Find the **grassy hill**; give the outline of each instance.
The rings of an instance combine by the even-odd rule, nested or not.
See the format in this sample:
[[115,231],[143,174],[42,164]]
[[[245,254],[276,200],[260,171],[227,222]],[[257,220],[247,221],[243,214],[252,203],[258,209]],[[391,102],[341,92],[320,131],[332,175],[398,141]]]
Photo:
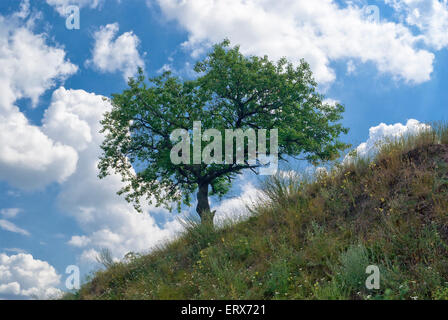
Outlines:
[[[98,271],[74,294],[66,294],[65,299],[448,299],[448,129],[440,124],[436,129],[385,144],[375,158],[370,161],[361,159],[336,165],[327,173],[322,173],[312,179],[294,177],[272,177],[263,185],[264,195],[252,209],[253,214],[248,220],[231,224],[215,230],[192,223],[188,224],[187,230],[182,236],[147,255],[133,255],[125,262],[110,264],[107,270]],[[367,265],[377,265],[381,271],[380,290],[368,290],[365,286]]]

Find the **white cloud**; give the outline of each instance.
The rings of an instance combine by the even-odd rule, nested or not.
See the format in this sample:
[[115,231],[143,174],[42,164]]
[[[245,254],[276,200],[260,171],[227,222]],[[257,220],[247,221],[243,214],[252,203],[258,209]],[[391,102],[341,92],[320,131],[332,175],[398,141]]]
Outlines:
[[88,250],[84,250],[81,255],[80,258],[81,263],[90,264],[92,264],[92,262],[97,262],[100,254],[100,252],[94,249],[86,249]]
[[[367,141],[361,144],[356,148],[356,152],[359,157],[372,157],[379,149],[382,143],[390,139],[392,140],[403,136],[416,134],[422,130],[429,129],[429,126],[414,119],[409,119],[405,125],[398,123],[391,125],[387,125],[383,123],[369,129],[369,137]],[[350,155],[346,155],[345,161],[349,161],[352,157]]]
[[81,8],[85,7],[89,7],[93,9],[97,8],[104,3],[104,0],[46,0],[47,3],[55,8],[61,16],[65,16],[66,15],[66,11],[67,6],[74,5],[75,5]]
[[23,209],[18,208],[5,208],[0,210],[0,215],[1,215],[7,218],[13,218],[17,216],[22,210]]
[[403,15],[404,20],[408,25],[417,27],[422,33],[423,39],[427,45],[434,47],[437,51],[448,46],[448,0],[385,0],[385,2],[391,5],[399,14]]
[[356,67],[354,62],[352,61],[354,60],[349,60],[347,64],[347,74],[352,74],[356,71]]
[[433,70],[434,53],[417,48],[418,36],[414,36],[408,28],[401,24],[383,20],[379,23],[366,18],[363,9],[355,5],[350,5],[344,8],[331,0],[299,0],[295,1],[285,0],[265,0],[261,1],[249,0],[217,1],[200,0],[192,1],[158,0],[160,8],[168,19],[176,20],[189,34],[188,41],[184,43],[184,47],[192,51],[193,56],[199,55],[213,43],[219,42],[227,37],[235,44],[240,44],[243,54],[268,55],[272,59],[278,59],[284,56],[295,62],[302,58],[309,62],[318,82],[326,84],[335,81],[335,72],[330,65],[332,61],[356,60],[362,62],[372,62],[380,72],[411,83],[419,83],[428,81]]
[[119,71],[123,73],[123,76],[126,80],[136,74],[138,67],[144,68],[144,63],[138,51],[138,47],[140,42],[139,38],[132,32],[126,32],[118,37],[116,37],[119,30],[118,22],[101,27],[100,30],[94,33],[95,44],[94,45],[92,59],[87,61],[87,65],[93,65],[102,72],[115,72]]
[[0,254],[0,297],[5,296],[12,296],[29,298],[46,299],[59,297],[61,292],[57,287],[60,282],[60,277],[52,266],[46,262],[35,259],[29,254],[21,253],[9,256],[5,254]]
[[329,98],[327,98],[322,101],[325,104],[327,104],[333,107],[334,107],[341,102],[338,100],[333,99]]
[[7,231],[15,233],[18,233],[26,236],[30,236],[30,233],[27,231],[17,226],[13,223],[9,221],[2,219],[0,219],[0,228]]
[[84,247],[88,245],[91,242],[89,238],[85,236],[72,236],[68,243],[69,244],[76,247]]
[[63,182],[76,168],[77,155],[74,149],[51,140],[36,126],[31,124],[25,116],[14,103],[20,98],[30,98],[34,107],[43,93],[54,85],[57,80],[61,81],[77,71],[77,67],[66,60],[64,50],[47,45],[45,35],[41,34],[36,34],[27,26],[29,21],[22,18],[27,16],[27,9],[23,7],[20,13],[5,17],[0,16],[0,87],[0,151],[0,180],[6,180],[13,186],[25,189],[32,189],[41,187],[54,181]]
[[253,205],[262,195],[259,189],[256,188],[252,182],[244,182],[244,176],[240,176],[238,181],[234,184],[241,183],[241,195],[239,196],[223,200],[217,205],[211,208],[212,211],[216,210],[215,219],[215,223],[219,225],[219,224],[228,220],[233,220],[244,219],[251,213],[247,210],[247,206]]
[[158,72],[156,73],[161,74],[165,72],[170,71],[172,72],[173,71],[173,67],[169,64],[164,64],[161,68],[156,71]]
[[60,48],[48,46],[44,34],[34,34],[30,29],[23,27],[24,21],[13,17],[6,17],[0,16],[0,60],[2,64],[0,71],[0,87],[1,91],[0,104],[0,110],[14,112],[13,104],[17,99],[24,98],[30,98],[35,106],[38,101],[39,96],[54,85],[56,80],[63,80],[77,71],[77,67],[65,59],[65,51]]
[[20,9],[19,11],[14,13],[13,16],[17,17],[18,18],[23,19],[27,18],[30,13],[30,1],[28,0],[23,0],[20,4]]

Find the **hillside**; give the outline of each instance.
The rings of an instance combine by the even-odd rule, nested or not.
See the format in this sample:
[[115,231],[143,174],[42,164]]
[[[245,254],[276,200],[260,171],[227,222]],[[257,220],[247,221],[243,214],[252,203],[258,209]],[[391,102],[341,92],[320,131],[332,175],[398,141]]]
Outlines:
[[[111,264],[106,270],[96,272],[75,294],[66,294],[65,299],[448,299],[448,131],[445,125],[431,131],[385,144],[372,161],[360,159],[347,163],[334,165],[330,171],[309,179],[293,177],[274,177],[266,181],[263,187],[265,198],[252,208],[253,216],[246,221],[231,224],[216,230],[190,223],[184,235],[147,255],[130,257],[127,262]],[[368,290],[365,286],[367,265],[377,265],[381,273],[380,290]]]

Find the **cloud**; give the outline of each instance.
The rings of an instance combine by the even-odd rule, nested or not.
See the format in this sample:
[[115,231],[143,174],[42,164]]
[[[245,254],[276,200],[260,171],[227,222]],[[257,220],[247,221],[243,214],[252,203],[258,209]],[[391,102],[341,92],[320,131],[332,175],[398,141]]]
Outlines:
[[448,47],[448,0],[386,0],[385,2],[393,7],[403,18],[404,22],[411,26],[417,27],[421,31],[424,42],[437,50]]
[[334,107],[341,102],[338,100],[333,99],[329,98],[327,98],[322,101],[325,104],[327,104],[333,107]]
[[245,219],[250,213],[247,208],[247,206],[250,206],[256,202],[262,195],[259,189],[255,187],[253,183],[249,181],[244,182],[244,174],[238,178],[239,181],[235,182],[235,185],[241,182],[241,193],[239,196],[230,198],[223,200],[217,205],[211,208],[212,211],[216,210],[215,219],[215,223],[219,225],[220,223],[230,219],[231,220]]
[[387,74],[410,83],[421,83],[429,80],[433,69],[434,54],[417,46],[420,38],[416,36],[403,24],[384,20],[376,22],[366,18],[364,9],[353,4],[343,7],[331,0],[317,0],[313,1],[303,0],[292,1],[286,0],[267,0],[261,1],[249,0],[217,1],[199,0],[195,1],[157,0],[162,12],[168,19],[177,21],[188,33],[188,39],[183,45],[196,57],[201,54],[213,43],[219,42],[228,37],[233,43],[241,45],[241,50],[244,54],[269,55],[271,59],[278,59],[284,56],[297,63],[302,57],[310,64],[317,82],[324,84],[332,83],[336,76],[331,66],[331,62],[352,60],[352,67],[356,61],[364,63],[369,62],[374,64],[380,73]]
[[62,182],[75,171],[78,156],[76,152],[73,148],[57,143],[50,139],[43,133],[39,127],[30,124],[21,112],[17,111],[8,117],[4,117],[0,116],[0,141],[5,142],[0,145],[0,179],[8,181],[10,185],[23,189],[37,189],[55,181]]
[[347,64],[347,74],[352,74],[356,71],[356,67],[355,63],[351,60],[349,60]]
[[101,181],[98,177],[97,163],[101,152],[100,145],[105,137],[99,133],[101,126],[100,122],[104,113],[112,108],[110,103],[101,96],[81,90],[67,90],[62,87],[53,93],[51,104],[45,113],[43,120],[43,129],[51,138],[73,147],[78,152],[79,158],[77,170],[60,186],[61,190],[58,196],[58,202],[62,210],[76,219],[83,230],[84,235],[74,235],[68,243],[73,246],[82,248],[81,260],[95,261],[97,250],[104,248],[110,249],[115,258],[122,258],[128,251],[146,251],[159,242],[172,237],[180,227],[178,222],[167,216],[167,222],[161,226],[157,224],[152,214],[156,213],[168,215],[167,211],[152,207],[145,207],[143,213],[137,213],[134,208],[116,193],[122,186],[121,178],[117,175],[112,175]]
[[0,219],[0,227],[1,229],[15,233],[18,233],[26,236],[30,236],[30,233],[27,231],[17,226],[13,223],[9,221],[2,219]]
[[139,38],[132,32],[126,32],[118,37],[116,37],[119,30],[118,22],[101,27],[100,30],[94,33],[95,44],[94,45],[92,59],[87,61],[87,65],[92,65],[102,72],[111,72],[111,73],[119,71],[123,73],[125,80],[135,75],[139,67],[144,68],[144,63],[138,51],[138,47],[140,42]]
[[91,264],[94,262],[98,262],[98,260],[100,256],[100,252],[96,250],[91,248],[83,251],[80,257],[80,261],[83,263],[87,264]]
[[10,16],[0,16],[0,59],[2,67],[0,71],[0,142],[0,180],[4,180],[16,187],[26,189],[33,189],[40,188],[53,181],[62,182],[75,171],[77,159],[77,155],[74,149],[51,140],[43,133],[39,127],[31,124],[25,116],[15,104],[18,99],[27,98],[31,99],[33,106],[37,104],[39,97],[58,81],[62,81],[77,71],[77,67],[65,59],[65,50],[46,45],[46,36],[42,34],[34,34],[28,25],[31,20],[25,20],[28,14],[25,6],[21,11]]
[[14,108],[13,103],[20,98],[30,98],[35,106],[40,96],[48,89],[55,85],[55,80],[64,80],[77,71],[77,67],[65,59],[65,52],[62,48],[48,46],[46,43],[46,38],[45,34],[34,34],[26,25],[25,20],[12,16],[8,17],[0,16],[0,44],[2,49],[0,52],[0,61],[2,61],[2,67],[0,70],[0,88],[1,92],[0,101],[0,110],[14,112]]
[[[27,236],[30,236],[30,233],[28,231],[21,228],[17,226],[13,223],[9,221],[4,219],[0,219],[0,228],[7,231]],[[0,215],[6,218],[10,219],[11,218],[15,218],[21,211],[22,213],[22,209],[18,208],[8,208],[4,209],[0,209]]]
[[29,254],[21,253],[9,256],[5,254],[0,254],[0,297],[5,296],[13,296],[17,298],[28,298],[47,299],[61,296],[61,292],[57,287],[60,283],[60,277],[52,266],[46,262],[35,259]]
[[89,7],[93,9],[100,7],[104,2],[104,0],[46,0],[47,4],[54,7],[57,12],[62,16],[66,16],[66,11],[65,11],[67,6],[73,5],[77,6],[81,8],[85,7]]
[[76,247],[84,247],[88,245],[91,241],[88,237],[84,236],[73,236],[68,242],[68,244],[73,246]]
[[0,211],[0,215],[1,215],[7,218],[13,218],[17,216],[22,210],[23,209],[17,208],[7,208],[5,209],[1,209]]
[[23,249],[19,248],[4,248],[3,250],[6,252],[21,253],[27,253],[27,251]]
[[[398,123],[391,125],[387,125],[383,123],[369,129],[369,137],[367,141],[359,145],[356,149],[356,154],[360,157],[371,157],[380,149],[381,143],[388,139],[395,139],[407,135],[412,135],[429,128],[429,126],[414,119],[409,119],[405,125]],[[349,161],[352,157],[350,155],[346,155],[345,161]]]

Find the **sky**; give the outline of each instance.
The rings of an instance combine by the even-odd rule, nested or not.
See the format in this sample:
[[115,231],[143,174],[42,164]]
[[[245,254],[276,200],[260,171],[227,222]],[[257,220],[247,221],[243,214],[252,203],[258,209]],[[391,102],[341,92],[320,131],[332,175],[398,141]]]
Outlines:
[[[423,122],[448,121],[448,0],[381,0],[373,1],[313,0],[146,0],[1,0],[0,5],[0,299],[44,299],[56,297],[66,288],[66,268],[71,265],[78,266],[83,278],[99,267],[96,258],[100,249],[109,249],[115,259],[121,259],[127,252],[147,252],[154,246],[175,236],[180,230],[178,215],[147,204],[141,214],[115,193],[122,187],[120,177],[112,175],[103,180],[98,180],[96,167],[103,137],[99,132],[102,115],[111,107],[104,98],[127,88],[127,78],[134,75],[140,66],[148,76],[155,76],[168,69],[183,79],[194,78],[193,64],[208,52],[213,44],[228,38],[232,44],[239,44],[244,55],[267,55],[273,60],[285,57],[295,64],[304,58],[310,65],[321,92],[329,101],[343,104],[346,108],[342,122],[351,131],[341,138],[363,154],[373,153],[376,141],[388,136],[396,136],[422,128]],[[241,214],[244,203],[256,198],[258,179],[250,174],[245,174],[237,179],[231,192],[223,200],[213,199],[212,204],[219,218]],[[70,4],[79,7],[80,28],[69,28],[75,21],[66,14]],[[184,207],[183,215],[195,210]]]

